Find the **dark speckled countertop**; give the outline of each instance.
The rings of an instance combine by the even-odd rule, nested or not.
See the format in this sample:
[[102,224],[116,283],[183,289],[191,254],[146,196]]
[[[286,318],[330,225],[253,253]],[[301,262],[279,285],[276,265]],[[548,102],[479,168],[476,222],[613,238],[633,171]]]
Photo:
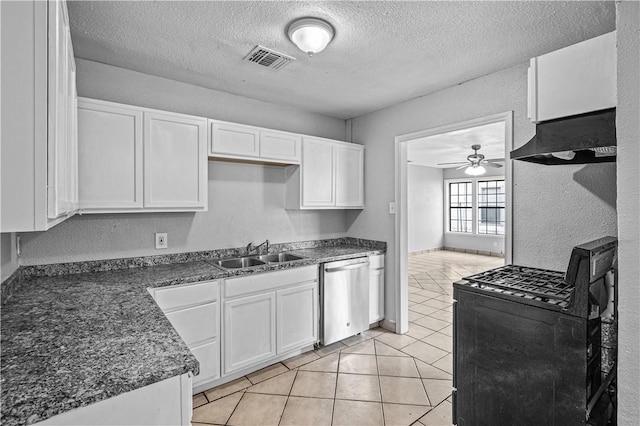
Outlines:
[[32,276],[25,279],[1,308],[1,424],[7,426],[31,424],[78,407],[82,407],[190,371],[198,373],[198,363],[146,289],[151,288],[242,275],[382,253],[384,248],[344,244],[324,247],[294,249],[289,252],[306,258],[300,261],[237,270],[225,271],[204,260],[106,271],[50,276]]

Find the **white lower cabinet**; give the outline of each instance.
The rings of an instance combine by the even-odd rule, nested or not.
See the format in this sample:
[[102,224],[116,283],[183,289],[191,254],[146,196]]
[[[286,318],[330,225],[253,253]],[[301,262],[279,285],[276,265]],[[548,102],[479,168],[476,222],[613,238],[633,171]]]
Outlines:
[[87,406],[71,410],[49,418],[36,424],[41,425],[63,425],[70,426],[103,425],[176,425],[186,426],[190,425],[192,413],[191,374],[183,374],[128,392],[116,396]]
[[318,341],[318,301],[319,293],[317,264],[292,269],[251,275],[236,278],[226,279],[224,283],[223,348],[223,358],[224,374],[230,374],[266,362],[279,356],[312,345]]
[[277,352],[282,353],[315,343],[318,339],[318,287],[317,283],[310,283],[277,291],[276,295],[277,313]]
[[148,290],[200,364],[200,374],[193,379],[194,392],[206,389],[286,357],[318,342],[319,314],[319,289],[317,264],[290,269],[252,274],[216,281],[207,281]]
[[275,292],[269,292],[265,294],[261,294],[224,301],[224,368],[226,374],[234,371],[271,358],[276,355],[276,301]]
[[370,263],[369,286],[369,323],[371,324],[380,321],[384,318],[384,255],[376,255],[369,258]]
[[155,300],[185,343],[200,363],[200,372],[193,380],[193,387],[215,380],[220,377],[220,314],[219,285],[218,281],[207,281],[150,290]]

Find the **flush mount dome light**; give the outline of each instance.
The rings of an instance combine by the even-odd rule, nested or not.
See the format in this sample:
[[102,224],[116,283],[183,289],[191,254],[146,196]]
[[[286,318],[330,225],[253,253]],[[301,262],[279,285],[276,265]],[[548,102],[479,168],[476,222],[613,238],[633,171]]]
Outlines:
[[327,22],[317,18],[302,18],[291,23],[287,31],[288,36],[293,43],[301,50],[311,56],[315,53],[321,52],[332,41],[334,34],[334,28]]
[[475,164],[471,166],[470,166],[465,169],[465,174],[473,176],[483,175],[486,171],[486,170],[483,166]]

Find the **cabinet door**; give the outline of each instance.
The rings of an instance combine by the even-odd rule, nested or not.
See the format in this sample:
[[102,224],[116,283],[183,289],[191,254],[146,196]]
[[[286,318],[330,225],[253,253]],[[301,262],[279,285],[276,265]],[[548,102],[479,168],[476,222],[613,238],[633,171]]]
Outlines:
[[318,338],[318,283],[315,282],[277,291],[277,353],[280,354],[306,346],[317,342]]
[[144,112],[144,207],[154,208],[206,210],[207,204],[207,165],[206,142],[206,119],[168,113]]
[[382,320],[384,317],[384,269],[376,269],[370,271],[369,278],[369,324]]
[[269,293],[229,300],[224,302],[224,343],[223,347],[224,355],[224,370],[226,374],[276,356],[276,297],[274,291]]
[[261,131],[260,134],[260,159],[281,160],[290,163],[299,163],[301,158],[301,137],[296,135],[285,133]]
[[336,190],[335,198],[337,207],[363,207],[363,147],[359,145],[350,146],[344,145],[335,145],[336,182],[335,186]]
[[142,111],[138,109],[100,104],[81,100],[78,108],[79,156],[79,199],[80,209],[118,209],[141,208],[143,204]]
[[617,102],[616,49],[616,33],[612,32],[532,59],[529,70],[529,117],[534,122],[538,122],[616,107]]
[[259,143],[260,145],[259,130],[252,127],[212,121],[211,124],[211,149],[210,153],[213,155],[219,154],[226,155],[248,157],[258,157],[260,154]]
[[78,141],[78,102],[76,82],[76,70],[73,52],[71,48],[70,33],[68,33],[69,43],[69,57],[70,69],[68,77],[69,83],[70,115],[69,124],[69,142],[68,159],[67,182],[68,188],[67,192],[68,198],[68,203],[71,211],[77,211],[79,207],[79,164]]
[[303,146],[301,172],[301,205],[304,207],[329,207],[335,205],[334,188],[334,174],[333,151],[334,144],[320,140],[309,138],[303,138]]
[[193,382],[194,387],[199,385],[216,379],[220,377],[220,351],[218,338],[200,346],[190,347],[190,349],[193,354],[198,360],[200,364],[200,373],[194,377]]
[[68,151],[72,148],[70,143],[69,124],[71,117],[72,102],[69,98],[69,54],[70,42],[65,2],[59,1],[50,3],[49,20],[48,49],[48,79],[49,83],[48,100],[48,148],[47,207],[49,220],[63,216],[73,210],[69,203],[69,168],[73,166],[69,162],[70,158]]
[[194,344],[200,343],[206,340],[213,339],[217,336],[218,308],[218,302],[214,302],[206,304],[184,309],[165,314],[173,326],[186,344],[190,347]]

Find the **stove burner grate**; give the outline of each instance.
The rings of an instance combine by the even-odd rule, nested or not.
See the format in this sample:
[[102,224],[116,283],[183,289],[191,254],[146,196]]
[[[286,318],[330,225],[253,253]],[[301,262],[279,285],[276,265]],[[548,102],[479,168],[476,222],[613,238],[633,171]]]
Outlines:
[[573,288],[564,279],[564,274],[560,272],[512,265],[502,267],[483,272],[464,278],[473,287],[477,287],[491,291],[557,305],[564,308],[568,306]]

